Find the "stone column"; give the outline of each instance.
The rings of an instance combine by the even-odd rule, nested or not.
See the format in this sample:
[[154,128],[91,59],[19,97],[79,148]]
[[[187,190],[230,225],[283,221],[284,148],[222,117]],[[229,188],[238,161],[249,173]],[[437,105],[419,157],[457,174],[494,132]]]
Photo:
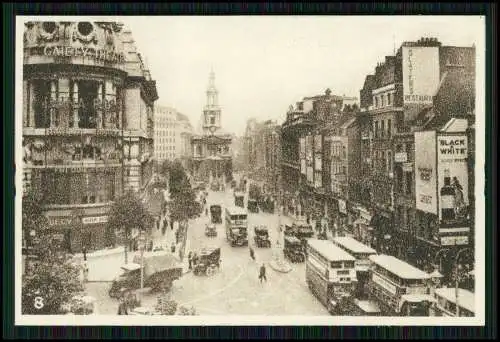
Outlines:
[[57,87],[56,82],[58,81],[52,80],[50,83],[50,101],[51,99],[50,108],[50,127],[55,127],[57,122],[58,125],[57,111],[56,107],[57,99]]
[[59,111],[59,116],[60,122],[59,126],[69,127],[69,115],[73,115],[69,112],[67,104],[70,99],[70,83],[69,79],[65,78],[58,79],[58,95],[60,103],[65,104],[59,108],[64,109]]
[[79,94],[78,81],[74,80],[76,81],[73,81],[73,87],[72,91],[73,95],[73,127],[78,129],[79,125]]
[[34,83],[33,81],[29,81],[27,82],[29,91],[28,92],[28,99],[29,103],[28,108],[28,126],[31,127],[35,127],[35,112],[34,108],[35,104],[35,94]]
[[29,86],[29,81],[25,80],[23,82],[23,128],[25,127],[29,127],[29,107],[30,109],[29,102],[29,93],[30,95]]
[[117,116],[115,111],[116,107],[110,104],[116,104],[116,88],[114,83],[109,80],[105,80],[105,104],[103,108],[104,119],[103,120],[104,126],[107,128],[117,128],[115,121]]
[[96,119],[95,117],[96,123],[96,128],[101,129],[99,128],[103,128],[104,124],[104,112],[105,114],[103,99],[103,83],[99,83],[98,86],[98,94],[97,99],[98,99],[97,103],[101,105],[96,106]]

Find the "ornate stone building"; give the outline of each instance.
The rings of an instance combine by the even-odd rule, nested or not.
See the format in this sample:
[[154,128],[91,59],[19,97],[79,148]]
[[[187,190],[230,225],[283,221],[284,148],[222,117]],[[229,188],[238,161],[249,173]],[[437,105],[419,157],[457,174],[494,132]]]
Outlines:
[[218,103],[218,92],[215,86],[215,76],[212,70],[209,79],[209,84],[206,92],[207,98],[207,103],[203,111],[201,126],[201,133],[193,135],[191,139],[191,144],[193,153],[192,166],[191,172],[193,177],[198,180],[211,182],[215,180],[222,182],[226,182],[232,180],[232,159],[231,146],[232,136],[222,130],[221,121],[221,109]]
[[24,36],[23,89],[23,189],[34,187],[44,205],[50,226],[72,251],[79,251],[85,243],[87,250],[102,247],[107,244],[106,230],[107,214],[112,203],[127,188],[139,191],[146,185],[152,175],[153,129],[153,105],[158,97],[155,83],[137,51],[130,31],[123,29],[121,24],[112,22],[83,22],[26,22]]

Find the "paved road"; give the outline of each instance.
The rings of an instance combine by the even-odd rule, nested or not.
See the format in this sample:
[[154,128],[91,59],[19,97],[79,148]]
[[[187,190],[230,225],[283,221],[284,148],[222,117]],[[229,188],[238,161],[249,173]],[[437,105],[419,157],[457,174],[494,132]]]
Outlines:
[[[279,216],[264,213],[248,213],[249,241],[253,246],[253,226],[263,224],[267,225],[271,233],[272,248],[258,248],[254,246],[256,261],[251,260],[248,247],[231,247],[225,238],[224,224],[217,225],[218,236],[210,238],[204,235],[205,225],[210,219],[204,215],[197,219],[190,221],[188,233],[188,249],[194,251],[204,247],[212,246],[221,247],[222,270],[210,277],[199,276],[189,273],[174,283],[171,296],[181,304],[194,306],[199,314],[210,315],[328,315],[327,311],[309,291],[305,282],[305,264],[292,264],[293,268],[290,273],[280,273],[273,270],[268,263],[276,251],[276,239],[281,239],[278,229]],[[86,284],[87,293],[96,298],[97,311],[101,314],[117,314],[118,301],[108,297],[109,282],[94,282]],[[93,275],[109,273],[109,278],[123,262],[123,254],[101,257],[91,265],[100,269]],[[224,207],[235,204],[230,189],[225,192],[209,192],[207,205],[218,203]],[[261,283],[258,279],[259,266],[264,262],[267,269],[267,282]],[[143,306],[153,306],[156,301],[156,295],[142,295]],[[287,218],[281,218],[283,223]]]
[[[309,291],[306,285],[304,264],[293,264],[293,270],[286,274],[277,272],[270,268],[268,263],[271,259],[279,235],[278,228],[279,216],[264,213],[254,214],[250,213],[248,217],[249,231],[249,242],[253,246],[253,226],[263,224],[267,225],[271,233],[272,248],[258,248],[254,246],[256,261],[251,260],[248,247],[231,247],[225,237],[224,224],[217,225],[218,236],[210,238],[204,236],[204,228],[210,217],[204,216],[190,223],[188,234],[191,250],[196,250],[204,246],[215,246],[221,248],[222,269],[212,277],[202,276],[196,276],[192,273],[184,275],[174,287],[173,297],[182,304],[193,305],[200,314],[269,315],[329,315],[325,309]],[[208,205],[218,203],[224,207],[234,205],[232,193],[229,189],[227,192],[210,192],[207,201]],[[261,283],[258,279],[259,266],[264,262],[267,269],[267,282]]]

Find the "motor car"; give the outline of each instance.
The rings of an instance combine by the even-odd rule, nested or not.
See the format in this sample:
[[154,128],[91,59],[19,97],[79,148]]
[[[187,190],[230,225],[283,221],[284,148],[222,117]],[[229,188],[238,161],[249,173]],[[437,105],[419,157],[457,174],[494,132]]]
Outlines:
[[217,236],[217,232],[215,224],[207,224],[205,228],[205,235],[208,237],[215,237]]

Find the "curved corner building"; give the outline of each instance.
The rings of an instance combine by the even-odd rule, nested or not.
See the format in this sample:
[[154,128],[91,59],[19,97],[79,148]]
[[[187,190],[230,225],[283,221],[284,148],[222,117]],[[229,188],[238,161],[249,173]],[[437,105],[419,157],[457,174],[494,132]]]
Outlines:
[[106,225],[109,209],[114,200],[129,188],[141,192],[152,176],[154,102],[158,99],[156,85],[137,51],[130,31],[123,29],[123,25],[113,22],[26,22],[24,34],[23,90],[23,188],[35,187],[45,208],[51,229],[64,241],[67,248],[73,252],[78,251],[85,245],[88,251],[111,244]]

